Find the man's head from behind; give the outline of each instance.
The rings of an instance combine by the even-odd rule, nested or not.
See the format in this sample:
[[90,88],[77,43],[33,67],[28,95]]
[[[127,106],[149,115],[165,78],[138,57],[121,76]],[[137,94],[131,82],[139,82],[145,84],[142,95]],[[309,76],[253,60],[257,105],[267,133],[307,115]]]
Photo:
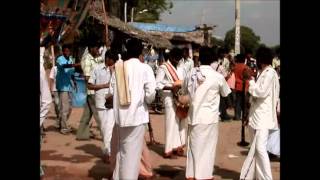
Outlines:
[[185,59],[189,58],[189,48],[183,48],[183,58]]
[[174,49],[170,50],[169,55],[170,62],[174,65],[177,65],[178,64],[180,59],[181,59],[183,55],[183,51],[181,49],[177,48],[172,48]]
[[244,63],[245,61],[246,56],[243,54],[237,54],[235,57],[235,62],[238,63]]
[[130,58],[140,58],[138,57],[142,54],[143,46],[142,42],[140,40],[133,38],[128,40],[127,39],[126,46],[125,44],[127,51],[127,57]]
[[199,60],[202,66],[203,65],[209,65],[215,60],[216,60],[215,54],[215,50],[211,48],[207,47],[201,47],[199,51]]
[[261,66],[262,65],[271,65],[272,63],[273,57],[273,53],[271,49],[266,47],[261,47],[257,49],[256,55],[257,65],[260,70]]

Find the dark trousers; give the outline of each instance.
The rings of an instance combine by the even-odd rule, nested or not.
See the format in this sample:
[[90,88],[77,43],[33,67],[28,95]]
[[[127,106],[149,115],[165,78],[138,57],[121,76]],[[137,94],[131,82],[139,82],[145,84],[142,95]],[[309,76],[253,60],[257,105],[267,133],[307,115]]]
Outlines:
[[95,106],[95,95],[88,95],[87,97],[87,101],[85,105],[81,120],[77,131],[77,136],[76,134],[77,139],[90,139],[90,123],[89,125],[92,115],[93,115],[95,119],[99,129],[101,129],[100,126],[101,122],[99,118],[97,110]]
[[220,113],[220,117],[223,119],[228,118],[228,115],[226,109],[227,111],[228,105],[228,97],[222,97],[221,95],[219,109]]
[[236,91],[236,95],[235,110],[235,115],[234,119],[237,120],[238,120],[242,119],[243,109],[243,107],[244,95],[242,91]]
[[232,89],[232,91],[228,96],[228,108],[235,108],[236,98],[236,94],[235,90]]

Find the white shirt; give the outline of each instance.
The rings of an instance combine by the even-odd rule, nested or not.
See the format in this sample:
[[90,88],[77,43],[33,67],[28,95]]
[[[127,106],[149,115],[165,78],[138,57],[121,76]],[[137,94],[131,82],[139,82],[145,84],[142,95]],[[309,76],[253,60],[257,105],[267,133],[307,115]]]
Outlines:
[[226,72],[229,72],[230,62],[228,58],[224,57],[224,58],[220,60],[222,65]]
[[[156,86],[157,90],[162,90],[165,86],[170,87],[172,87],[173,83],[167,75],[166,72],[166,66],[162,64],[159,68],[157,72],[156,79]],[[173,67],[176,71],[177,74],[179,79],[182,80],[187,76],[187,73],[184,64],[181,64],[179,63],[176,69],[175,69],[174,65]],[[172,93],[171,92],[170,90],[164,90],[164,92]],[[169,61],[168,61],[166,62],[171,62]]]
[[52,91],[57,91],[56,86],[56,80],[57,70],[57,66],[53,66],[55,67],[52,67],[50,73],[49,78],[53,80],[53,82],[51,86],[53,87],[51,87]]
[[129,91],[131,94],[131,102],[129,106],[120,106],[119,103],[117,91],[117,84],[116,79],[113,73],[112,78],[110,90],[113,94],[115,122],[121,127],[138,126],[149,122],[149,117],[147,103],[152,103],[155,97],[156,92],[155,91],[156,84],[152,70],[149,69],[142,63],[136,58],[132,58],[124,62],[127,64],[127,70],[129,87]]
[[45,70],[42,64],[40,64],[40,126],[41,126],[45,119],[49,110],[52,99],[48,84]]
[[43,65],[44,63],[44,56],[43,58],[45,51],[45,47],[40,47],[40,65]]
[[[201,73],[205,78],[202,84],[197,88],[193,97],[192,97],[192,103],[190,107],[189,112],[190,117],[188,122],[190,125],[203,124],[208,124],[217,123],[219,120],[219,113],[220,95],[224,97],[228,96],[231,91],[224,77],[219,73],[214,70],[208,65],[201,65],[200,68]],[[190,93],[191,91],[192,83],[195,83],[189,75],[188,82],[188,89]],[[192,75],[195,72],[195,68],[191,72]]]
[[270,65],[261,73],[256,82],[253,80],[249,80],[249,92],[252,96],[251,101],[252,99],[249,115],[249,125],[254,129],[277,129],[278,127],[276,109],[279,97],[280,87],[277,73]]
[[[102,57],[100,56],[96,58],[95,58],[89,53],[84,53],[84,54],[81,61],[81,67],[83,71],[84,76],[90,76],[92,71],[96,65],[97,66],[99,64],[104,63]],[[95,93],[94,90],[91,90],[87,89],[87,94],[89,95],[93,95]]]
[[[99,85],[109,83],[111,78],[111,72],[109,68],[105,66],[105,63],[103,63],[98,65],[92,70],[88,83],[95,85]],[[96,107],[102,109],[106,109],[105,106],[106,99],[105,98],[106,96],[109,92],[109,88],[105,88],[95,91],[95,95]]]
[[194,63],[192,59],[191,58],[187,58],[187,59],[182,58],[179,62],[178,65],[179,66],[183,65],[187,73],[188,74],[189,74],[191,70],[194,66]]
[[214,62],[210,65],[213,69],[214,70],[221,74],[225,77],[227,77],[228,74],[224,67],[222,65],[218,65],[220,64],[216,61]]

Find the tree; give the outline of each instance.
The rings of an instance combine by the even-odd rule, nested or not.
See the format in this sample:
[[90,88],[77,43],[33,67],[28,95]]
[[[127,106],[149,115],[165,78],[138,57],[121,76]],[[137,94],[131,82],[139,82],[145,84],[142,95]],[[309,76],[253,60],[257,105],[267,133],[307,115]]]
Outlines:
[[270,48],[274,51],[275,55],[279,56],[280,54],[280,45],[276,45]]
[[223,40],[217,38],[212,36],[211,39],[212,44],[215,46],[220,47],[224,47],[225,45]]
[[[260,41],[260,37],[256,35],[252,29],[248,27],[244,26],[241,26],[240,29],[240,49],[241,53],[244,53],[249,50],[250,51],[255,52],[255,50],[259,47]],[[235,39],[235,28],[234,28],[230,30],[226,33],[226,35],[224,41],[225,44],[228,49],[234,49]]]
[[167,0],[152,0],[154,1],[148,0],[137,0],[137,2],[131,6],[128,6],[128,16],[129,18],[131,15],[131,8],[134,7],[134,16],[133,20],[136,22],[144,22],[153,23],[159,20],[160,20],[160,14],[166,11],[169,11],[173,6],[172,2]]

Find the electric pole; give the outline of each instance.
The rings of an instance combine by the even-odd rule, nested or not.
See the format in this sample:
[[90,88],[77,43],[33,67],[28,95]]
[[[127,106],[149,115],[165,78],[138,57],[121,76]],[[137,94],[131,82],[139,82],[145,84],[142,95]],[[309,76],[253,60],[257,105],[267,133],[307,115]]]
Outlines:
[[240,0],[235,0],[235,8],[236,6],[235,11],[235,55],[239,54],[240,52]]

